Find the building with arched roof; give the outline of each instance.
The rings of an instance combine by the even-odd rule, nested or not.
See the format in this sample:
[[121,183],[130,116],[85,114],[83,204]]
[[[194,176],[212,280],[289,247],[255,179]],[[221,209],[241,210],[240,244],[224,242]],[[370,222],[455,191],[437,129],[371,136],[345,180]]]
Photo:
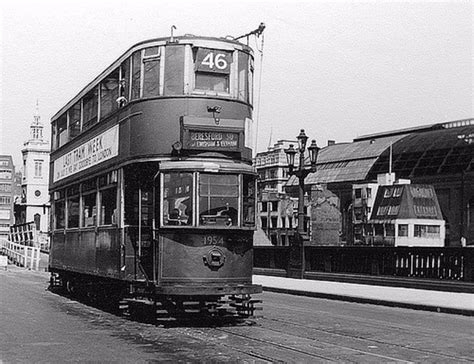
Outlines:
[[[410,179],[412,183],[433,185],[435,189],[446,225],[446,246],[460,246],[462,241],[474,246],[474,118],[456,121],[362,136],[357,138],[351,143],[342,143],[327,146],[320,151],[317,163],[317,171],[308,175],[305,181],[307,191],[311,191],[311,185],[323,184],[340,199],[340,207],[342,215],[342,240],[347,242],[351,239],[350,235],[352,191],[352,184],[377,181],[377,175],[384,173],[393,172],[397,178]],[[286,185],[286,191],[291,195],[296,195],[298,183],[296,176],[291,176]]]

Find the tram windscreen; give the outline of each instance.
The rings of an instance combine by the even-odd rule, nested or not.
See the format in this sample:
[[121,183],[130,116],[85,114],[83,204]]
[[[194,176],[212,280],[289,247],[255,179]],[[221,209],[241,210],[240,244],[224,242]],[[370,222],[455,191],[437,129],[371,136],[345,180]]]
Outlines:
[[229,226],[238,226],[238,221],[239,182],[238,175],[229,175],[207,174],[201,173],[199,180],[199,225]]
[[193,190],[193,177],[192,173],[183,173],[177,172],[164,174],[163,205],[163,221],[164,225],[192,225],[192,212]]

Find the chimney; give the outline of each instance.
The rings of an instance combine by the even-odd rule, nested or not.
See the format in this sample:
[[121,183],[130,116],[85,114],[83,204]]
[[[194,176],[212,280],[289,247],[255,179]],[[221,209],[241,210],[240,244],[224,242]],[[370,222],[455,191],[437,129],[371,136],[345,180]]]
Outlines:
[[336,144],[336,141],[334,140],[328,140],[327,142],[327,146],[331,146]]

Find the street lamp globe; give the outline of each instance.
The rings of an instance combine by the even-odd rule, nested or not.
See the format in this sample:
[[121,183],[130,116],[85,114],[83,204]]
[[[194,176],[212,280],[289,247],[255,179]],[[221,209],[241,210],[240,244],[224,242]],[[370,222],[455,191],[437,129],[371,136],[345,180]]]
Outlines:
[[302,129],[301,128],[300,133],[297,137],[299,147],[299,151],[300,153],[304,153],[306,146],[306,145],[308,138],[305,133],[304,129]]

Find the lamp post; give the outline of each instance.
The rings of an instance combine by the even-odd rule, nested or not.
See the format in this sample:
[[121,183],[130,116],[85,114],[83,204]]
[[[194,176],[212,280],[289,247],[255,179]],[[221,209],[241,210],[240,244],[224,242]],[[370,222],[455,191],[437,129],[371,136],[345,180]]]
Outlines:
[[[301,129],[300,133],[297,137],[298,145],[297,151],[291,143],[288,149],[285,149],[285,151],[289,168],[289,176],[294,175],[298,178],[299,186],[298,209],[298,224],[296,238],[291,247],[290,254],[290,262],[288,272],[288,276],[294,278],[302,278],[304,271],[304,259],[303,236],[305,235],[304,228],[304,219],[305,215],[304,210],[304,199],[305,179],[309,173],[316,172],[316,164],[318,153],[320,149],[317,145],[315,140],[312,140],[311,144],[307,149],[306,146],[308,139],[303,129]],[[305,150],[308,149],[310,161],[310,168],[305,167]],[[299,152],[299,164],[295,170],[295,157]]]

